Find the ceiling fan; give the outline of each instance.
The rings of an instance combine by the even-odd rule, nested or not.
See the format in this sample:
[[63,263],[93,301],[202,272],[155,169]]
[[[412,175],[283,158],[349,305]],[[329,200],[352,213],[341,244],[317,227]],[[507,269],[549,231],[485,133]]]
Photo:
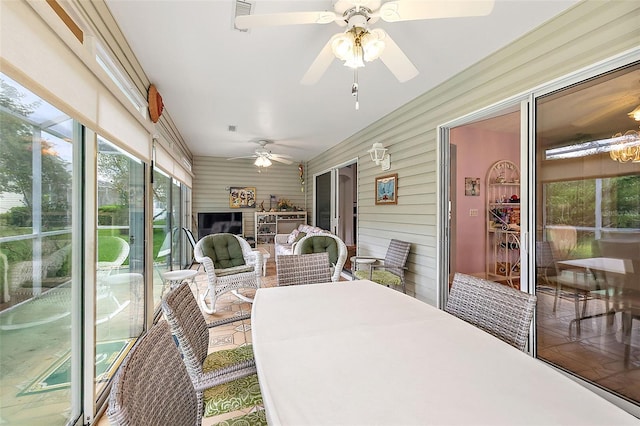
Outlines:
[[253,155],[236,157],[228,158],[228,160],[233,160],[251,158],[255,158],[254,165],[260,168],[264,167],[268,167],[272,165],[272,161],[274,161],[289,165],[293,163],[290,156],[283,154],[275,154],[266,148],[267,145],[273,143],[273,141],[267,140],[259,140],[253,142],[258,144],[259,146],[255,151]]
[[395,22],[415,20],[487,15],[493,10],[494,0],[401,0],[382,2],[378,0],[334,0],[333,5],[334,11],[298,12],[255,15],[240,15],[235,18],[235,26],[240,29],[245,29],[269,26],[307,24],[326,24],[335,21],[339,26],[347,27],[345,31],[332,36],[320,52],[300,82],[307,85],[315,84],[322,76],[335,58],[342,60],[346,66],[354,69],[354,83],[351,94],[357,99],[357,69],[365,66],[364,62],[379,58],[389,69],[400,82],[405,82],[415,77],[419,72],[411,61],[385,31],[379,28],[370,28],[379,18],[386,22]]

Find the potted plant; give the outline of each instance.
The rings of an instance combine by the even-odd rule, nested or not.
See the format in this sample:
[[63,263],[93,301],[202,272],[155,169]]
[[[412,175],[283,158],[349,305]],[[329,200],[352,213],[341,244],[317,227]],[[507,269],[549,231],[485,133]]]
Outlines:
[[293,204],[292,204],[290,200],[286,199],[283,198],[278,201],[278,209],[281,211],[292,211],[295,209]]

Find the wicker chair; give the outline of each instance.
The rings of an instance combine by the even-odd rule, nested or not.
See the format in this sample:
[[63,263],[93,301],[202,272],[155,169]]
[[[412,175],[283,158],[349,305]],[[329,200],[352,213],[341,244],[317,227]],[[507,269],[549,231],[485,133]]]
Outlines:
[[396,286],[401,285],[403,291],[406,295],[406,287],[404,273],[408,256],[410,249],[410,243],[394,239],[392,239],[388,248],[384,259],[362,256],[356,256],[352,261],[357,264],[359,260],[365,259],[374,260],[375,262],[370,264],[370,270],[355,270],[355,276],[359,279],[368,279],[377,283],[389,286]]
[[[251,345],[242,346],[234,349],[217,351],[207,354],[209,347],[209,329],[250,318],[250,313],[220,320],[207,324],[187,282],[183,282],[168,293],[162,302],[162,309],[183,353],[183,360],[190,378],[198,393],[198,398],[204,401],[205,417],[223,412],[222,404],[231,404],[228,400],[235,399],[236,408],[243,408],[245,403],[258,404],[261,400],[257,380],[255,362]],[[218,401],[220,395],[225,395],[228,401]],[[216,387],[216,392],[203,391],[214,386]],[[237,396],[237,392],[245,392],[241,396]]]
[[536,296],[494,282],[456,272],[445,309],[444,310],[495,336],[521,350],[525,348],[537,300]]
[[[215,307],[216,299],[224,293],[231,292],[239,298],[249,302],[254,301],[236,292],[241,288],[259,288],[261,284],[261,277],[263,257],[259,251],[253,251],[247,241],[236,235],[225,233],[206,235],[195,244],[194,255],[196,260],[204,265],[208,281],[208,289],[200,298],[203,311],[209,314],[215,313]],[[210,300],[210,305],[207,301],[207,296]]]
[[311,284],[327,282],[331,280],[331,266],[329,262],[329,255],[326,251],[321,253],[316,253],[300,255],[282,255],[276,256],[276,263],[278,286],[282,286],[304,284]]
[[202,405],[188,375],[178,349],[173,340],[167,322],[162,322],[153,326],[146,334],[141,337],[122,363],[113,381],[107,413],[111,425],[201,425]]
[[327,233],[308,235],[304,237],[295,245],[293,254],[297,255],[317,253],[327,252],[329,255],[329,260],[332,270],[331,281],[337,282],[340,278],[340,276],[347,258],[347,248],[345,244],[340,238],[335,235]]

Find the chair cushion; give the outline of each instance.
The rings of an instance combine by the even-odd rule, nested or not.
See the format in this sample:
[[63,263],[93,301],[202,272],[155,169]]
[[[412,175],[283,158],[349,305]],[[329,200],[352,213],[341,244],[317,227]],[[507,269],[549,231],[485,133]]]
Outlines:
[[[372,277],[372,281],[380,284],[387,285],[401,285],[402,282],[400,277],[388,271],[377,270],[373,272]],[[369,270],[358,270],[354,272],[358,279],[369,279]]]
[[253,374],[224,384],[215,386],[204,391],[203,400],[204,405],[203,416],[208,417],[214,416],[262,404],[262,398],[258,381],[257,375]]
[[251,360],[254,356],[251,344],[232,349],[222,350],[213,352],[207,355],[203,364],[203,371],[206,372],[223,368],[242,361]]
[[295,238],[293,242],[297,242],[301,240],[301,239],[307,235],[307,233],[305,232],[299,231]]
[[246,414],[216,423],[214,426],[249,426],[247,425],[256,426],[267,426],[266,414],[265,410],[261,409],[260,410]]
[[[256,405],[261,404],[262,400],[256,375],[252,375],[247,377],[235,380],[228,383],[205,390],[203,398],[204,402],[204,416],[207,417],[221,414]],[[249,360],[254,357],[253,350],[251,345],[246,345],[232,349],[216,351],[208,354],[203,364],[203,371],[206,372],[226,367],[239,362]]]
[[220,277],[224,276],[237,274],[241,273],[254,271],[254,266],[252,265],[239,265],[241,266],[232,267],[224,269],[215,269],[215,272],[216,276]]
[[312,236],[299,244],[303,244],[300,248],[300,254],[308,254],[325,252],[329,253],[329,260],[332,265],[337,264],[338,254],[338,246],[335,239],[329,236],[317,235]]
[[214,269],[226,269],[246,264],[240,244],[234,235],[230,234],[214,234],[204,237],[206,241],[202,246],[203,254],[211,259],[214,264]]

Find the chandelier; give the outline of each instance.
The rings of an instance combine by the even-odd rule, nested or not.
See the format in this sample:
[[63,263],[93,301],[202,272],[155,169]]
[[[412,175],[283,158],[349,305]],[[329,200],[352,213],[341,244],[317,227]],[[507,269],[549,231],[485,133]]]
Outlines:
[[625,163],[629,161],[636,162],[640,162],[640,134],[635,130],[629,130],[623,134],[621,133],[616,133],[612,138],[612,143],[613,143],[609,152],[611,157],[614,161],[618,161],[622,163]]
[[[640,134],[635,130],[629,130],[623,134],[620,132],[613,135],[612,140],[613,144],[610,151],[610,156],[614,161],[618,161],[624,163],[629,161],[636,162],[640,162]],[[640,121],[640,104],[634,110],[628,113],[629,117],[637,121]]]

